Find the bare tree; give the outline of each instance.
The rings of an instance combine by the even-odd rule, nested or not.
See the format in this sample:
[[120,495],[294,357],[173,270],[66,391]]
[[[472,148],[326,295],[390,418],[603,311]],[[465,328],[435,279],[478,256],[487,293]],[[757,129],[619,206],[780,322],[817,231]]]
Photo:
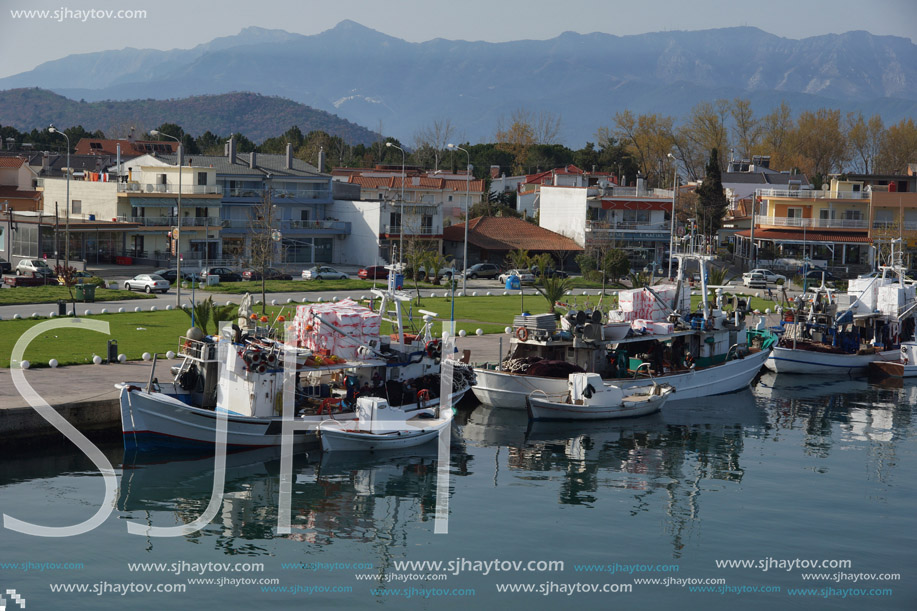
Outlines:
[[732,104],[730,112],[734,122],[735,143],[738,148],[740,158],[749,160],[759,147],[762,134],[762,125],[760,120],[755,118],[751,106],[750,100],[746,99],[736,98]]
[[445,118],[435,120],[418,130],[414,138],[415,149],[420,156],[432,155],[434,170],[438,170],[443,151],[446,151],[446,146],[451,140],[455,132],[455,128],[450,119]]
[[276,211],[272,203],[271,189],[267,188],[262,194],[261,201],[252,208],[249,225],[250,233],[250,251],[249,262],[250,268],[261,271],[261,293],[262,313],[266,312],[266,294],[265,279],[267,269],[272,262],[279,235],[274,233],[275,216]]

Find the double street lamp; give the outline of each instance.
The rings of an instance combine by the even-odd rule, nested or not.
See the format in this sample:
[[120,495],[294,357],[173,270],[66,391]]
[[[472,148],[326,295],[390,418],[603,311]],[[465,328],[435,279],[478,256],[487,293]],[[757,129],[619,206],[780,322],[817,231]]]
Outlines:
[[[70,141],[67,134],[55,128],[52,123],[48,128],[50,133],[55,133],[64,137],[67,141],[66,166],[66,204],[65,239],[65,262],[64,269],[69,268],[70,264],[70,245],[69,224],[70,210],[71,206],[70,201],[70,189],[69,191],[71,169],[70,164]],[[10,210],[10,216],[12,216],[12,210]],[[55,250],[57,250],[57,246],[55,243]]]
[[[178,170],[177,228],[177,236],[172,236],[175,240],[176,264],[177,307],[181,308],[181,287],[183,280],[181,272],[181,244],[182,202],[181,198],[182,190],[182,183],[181,179],[183,162],[183,148],[181,140],[178,138],[161,132],[157,130],[152,130],[148,133],[153,136],[159,136],[175,140],[178,144],[177,154]],[[192,287],[194,281],[192,279]]]
[[468,232],[470,220],[469,218],[470,180],[472,169],[470,162],[470,154],[468,150],[455,144],[449,143],[446,148],[453,150],[460,150],[465,152],[467,160],[466,175],[466,194],[464,210],[465,214],[464,233],[463,260],[463,266],[462,287],[463,293],[466,289],[467,271],[467,264],[468,256],[467,252],[468,246]]
[[399,239],[399,255],[398,259],[399,267],[399,272],[403,273],[402,266],[403,243],[404,231],[403,231],[405,219],[404,218],[404,184],[406,179],[405,174],[405,153],[404,149],[390,142],[386,142],[386,147],[398,149],[402,154],[401,192],[400,218],[399,223],[400,234]]

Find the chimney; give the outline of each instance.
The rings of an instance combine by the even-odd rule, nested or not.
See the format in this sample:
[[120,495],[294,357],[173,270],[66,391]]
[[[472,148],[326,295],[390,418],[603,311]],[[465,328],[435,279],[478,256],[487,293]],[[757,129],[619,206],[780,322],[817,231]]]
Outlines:
[[293,169],[293,163],[292,144],[287,142],[286,153],[286,169]]
[[255,150],[250,153],[249,167],[252,169],[256,168],[257,163],[256,154]]
[[226,146],[226,153],[229,160],[231,164],[236,164],[236,144],[233,136],[231,136]]
[[325,153],[322,146],[318,154],[318,172],[324,172],[325,162]]
[[42,171],[47,171],[49,167],[50,158],[50,154],[48,151],[44,151],[42,155]]
[[645,180],[642,174],[638,173],[636,181],[636,194],[639,196],[645,194]]
[[495,179],[500,177],[500,166],[498,165],[491,165],[490,168],[490,175],[492,179]]

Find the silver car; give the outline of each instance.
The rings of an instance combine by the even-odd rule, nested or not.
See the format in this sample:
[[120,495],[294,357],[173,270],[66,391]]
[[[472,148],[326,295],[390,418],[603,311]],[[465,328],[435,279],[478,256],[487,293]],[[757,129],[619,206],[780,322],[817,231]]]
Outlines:
[[170,283],[162,277],[155,274],[140,274],[131,279],[124,282],[124,289],[129,291],[136,290],[142,290],[148,293],[157,292],[166,293],[170,287]]
[[348,275],[333,268],[328,266],[318,266],[307,269],[302,272],[302,279],[307,280],[334,279],[349,279]]

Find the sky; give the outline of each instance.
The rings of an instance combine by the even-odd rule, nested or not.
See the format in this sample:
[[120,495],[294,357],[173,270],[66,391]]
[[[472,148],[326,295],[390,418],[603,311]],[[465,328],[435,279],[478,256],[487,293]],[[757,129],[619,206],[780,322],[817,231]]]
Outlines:
[[[29,70],[43,62],[75,54],[129,47],[162,49],[189,48],[221,36],[233,35],[249,25],[309,35],[319,33],[346,19],[413,43],[439,38],[498,42],[523,39],[550,39],[566,31],[582,33],[601,32],[620,36],[667,30],[692,30],[749,25],[791,39],[863,29],[873,34],[913,38],[917,21],[917,0],[769,0],[762,2],[707,0],[479,0],[221,0],[0,0],[0,78]],[[145,12],[138,18],[116,20],[101,12],[121,10]],[[13,10],[51,10],[49,17],[14,17]],[[94,15],[76,14],[91,9],[100,11]]]

